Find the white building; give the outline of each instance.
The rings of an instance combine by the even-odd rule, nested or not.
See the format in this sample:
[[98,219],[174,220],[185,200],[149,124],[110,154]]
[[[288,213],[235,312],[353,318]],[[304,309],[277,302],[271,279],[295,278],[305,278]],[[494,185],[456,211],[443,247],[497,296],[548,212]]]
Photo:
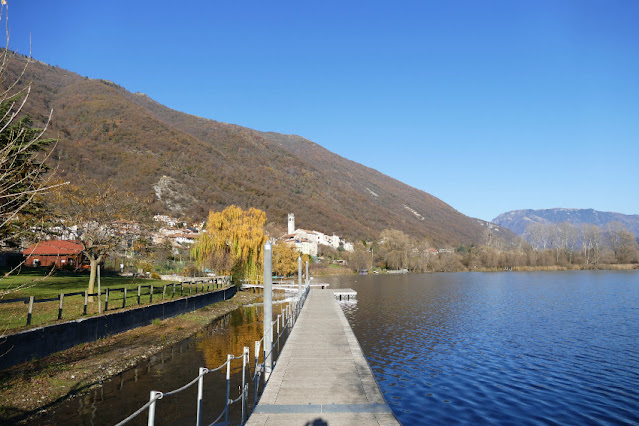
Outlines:
[[[308,254],[312,256],[317,256],[318,249],[318,245],[323,245],[331,247],[336,250],[341,246],[345,251],[352,252],[354,249],[353,244],[334,234],[332,235],[328,235],[318,231],[311,231],[303,229],[295,229],[295,219],[293,213],[289,213],[287,227],[289,233],[281,238],[288,242],[295,241],[300,245],[298,248],[303,254]],[[300,249],[304,246],[304,250]]]

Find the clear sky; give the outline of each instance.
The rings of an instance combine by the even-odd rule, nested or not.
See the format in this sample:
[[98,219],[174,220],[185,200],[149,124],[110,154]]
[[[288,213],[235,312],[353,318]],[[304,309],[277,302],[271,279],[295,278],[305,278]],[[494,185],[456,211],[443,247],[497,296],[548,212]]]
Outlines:
[[531,208],[587,208],[639,215],[639,1],[634,0],[336,1],[256,1],[242,0],[172,1],[9,0],[10,47],[27,54],[31,37],[33,58],[91,77],[111,80],[134,92],[143,92],[164,105],[187,113],[257,129],[304,136],[330,150],[435,195],[466,215],[488,220],[508,210]]

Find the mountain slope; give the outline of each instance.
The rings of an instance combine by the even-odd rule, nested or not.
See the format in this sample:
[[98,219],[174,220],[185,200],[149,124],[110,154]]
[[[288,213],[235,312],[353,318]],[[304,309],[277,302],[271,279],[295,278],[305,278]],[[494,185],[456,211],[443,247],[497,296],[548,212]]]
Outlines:
[[598,211],[591,209],[576,209],[557,208],[551,209],[531,210],[533,209],[511,211],[498,215],[492,222],[498,225],[509,229],[521,236],[525,231],[527,226],[532,223],[559,223],[568,222],[575,225],[588,224],[592,224],[604,228],[608,224],[616,221],[621,223],[625,226],[639,238],[639,215],[627,215],[619,213]]
[[[72,181],[87,177],[112,180],[114,184],[143,197],[154,200],[153,208],[158,212],[171,212],[203,220],[209,209],[221,209],[231,204],[247,207],[251,206],[266,210],[270,222],[285,224],[287,212],[295,212],[298,226],[342,235],[352,239],[374,238],[385,228],[399,229],[417,238],[427,237],[439,244],[479,243],[488,223],[465,216],[437,198],[352,161],[343,158],[302,137],[259,131],[185,114],[166,107],[141,94],[131,93],[111,82],[86,78],[62,69],[33,61],[21,80],[33,82],[33,90],[27,105],[28,111],[36,121],[43,122],[49,108],[55,109],[49,133],[60,140],[53,159],[58,162],[61,176]],[[12,81],[23,67],[24,58],[15,56],[4,76],[4,82]],[[513,236],[508,230],[500,229],[506,240]]]

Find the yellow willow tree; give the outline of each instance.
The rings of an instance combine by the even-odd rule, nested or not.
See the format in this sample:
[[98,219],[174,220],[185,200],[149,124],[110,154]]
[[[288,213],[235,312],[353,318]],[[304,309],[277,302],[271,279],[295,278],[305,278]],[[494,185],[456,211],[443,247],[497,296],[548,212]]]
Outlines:
[[266,215],[264,211],[253,208],[245,209],[232,205],[220,212],[210,211],[205,233],[200,237],[192,249],[192,254],[201,266],[210,264],[217,268],[216,272],[227,275],[232,275],[235,279],[240,278],[255,279],[261,272],[263,261],[263,246],[267,239],[263,229],[266,222]]

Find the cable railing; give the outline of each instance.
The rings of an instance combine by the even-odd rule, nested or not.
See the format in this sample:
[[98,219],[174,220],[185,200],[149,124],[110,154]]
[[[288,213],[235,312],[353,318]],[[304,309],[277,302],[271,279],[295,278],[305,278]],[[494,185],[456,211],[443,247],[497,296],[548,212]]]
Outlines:
[[[116,424],[116,426],[123,426],[144,412],[148,410],[148,426],[154,426],[156,418],[156,406],[159,401],[188,389],[198,383],[196,426],[204,424],[212,425],[219,424],[229,425],[230,406],[241,401],[241,426],[248,420],[248,407],[249,385],[253,381],[254,391],[254,398],[252,408],[257,405],[260,395],[260,384],[262,392],[268,380],[265,363],[261,362],[270,357],[276,359],[280,357],[283,336],[288,337],[300,314],[308,295],[310,287],[306,286],[304,291],[283,309],[275,320],[271,321],[271,347],[267,353],[263,338],[255,342],[253,360],[253,373],[251,373],[250,351],[248,347],[244,347],[243,353],[237,356],[229,353],[225,362],[213,369],[200,367],[198,374],[195,378],[181,387],[168,392],[150,391],[149,401],[123,420]],[[203,423],[202,412],[204,377],[208,374],[219,371],[226,366],[226,395],[224,408],[212,423]],[[242,359],[242,380],[239,394],[234,400],[231,396],[231,362]]]

